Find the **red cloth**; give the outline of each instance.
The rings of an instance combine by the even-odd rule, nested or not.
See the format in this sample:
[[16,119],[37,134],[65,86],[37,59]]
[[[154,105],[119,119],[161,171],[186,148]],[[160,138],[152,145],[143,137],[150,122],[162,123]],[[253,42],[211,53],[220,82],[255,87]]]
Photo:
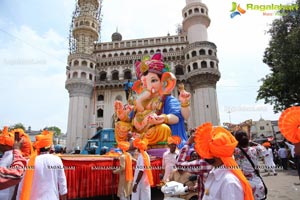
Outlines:
[[[64,159],[62,156],[62,160],[65,168],[65,172],[67,180],[68,192],[68,199],[79,198],[87,198],[100,196],[105,195],[117,194],[118,180],[118,175],[113,174],[112,171],[119,165],[119,161],[112,158],[86,160],[80,159],[82,160]],[[162,158],[151,161],[152,170],[154,185],[159,184],[160,182],[159,175],[161,172]],[[133,170],[135,167],[136,163],[133,161]]]
[[10,168],[2,167],[0,167],[0,190],[10,187],[19,183],[23,175],[25,169],[26,163],[26,162],[25,158],[23,158],[20,151],[18,150],[13,150],[13,163],[12,163]]

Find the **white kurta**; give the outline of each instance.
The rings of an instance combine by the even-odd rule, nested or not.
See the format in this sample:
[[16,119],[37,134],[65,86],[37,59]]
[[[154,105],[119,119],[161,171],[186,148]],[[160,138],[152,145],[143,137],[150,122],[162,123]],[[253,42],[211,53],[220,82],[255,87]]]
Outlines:
[[275,164],[273,160],[273,153],[271,148],[269,148],[265,151],[264,156],[264,158],[265,164],[267,168],[275,168]]
[[[13,159],[13,150],[10,150],[5,152],[0,160],[0,166],[3,167],[7,167],[11,166]],[[11,200],[14,193],[15,187],[16,186],[14,186],[1,190],[0,191],[0,199],[3,200]]]
[[[52,154],[42,154],[37,156],[35,162],[33,179],[30,199],[47,200],[58,200],[60,196],[67,193],[67,185],[65,173],[63,167],[63,163],[59,157]],[[20,190],[22,187],[23,181],[19,188],[17,198],[19,200]]]
[[[134,194],[134,192],[132,192],[132,200],[151,200],[151,191],[150,184],[148,180],[148,178],[145,172],[144,172],[142,177],[137,186],[137,190]],[[143,157],[141,153],[139,153],[138,156],[136,163],[136,166],[134,175],[134,179],[133,184],[135,183],[138,175],[139,171],[144,171],[144,162]],[[149,155],[148,157],[149,161],[150,161]]]
[[244,194],[242,186],[239,180],[229,169],[223,168],[215,169],[215,168],[210,171],[210,172],[205,183],[205,192],[203,197],[202,200],[240,200],[244,199]]
[[178,150],[173,153],[170,152],[170,150],[166,150],[168,151],[164,152],[162,162],[162,166],[165,170],[164,176],[163,179],[166,183],[167,182],[169,181],[170,174],[174,171],[175,167],[176,160],[179,152],[178,151]]

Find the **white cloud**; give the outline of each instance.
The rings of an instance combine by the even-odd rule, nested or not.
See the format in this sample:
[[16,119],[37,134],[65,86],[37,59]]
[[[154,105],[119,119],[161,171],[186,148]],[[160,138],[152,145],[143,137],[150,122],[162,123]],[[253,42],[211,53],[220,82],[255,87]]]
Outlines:
[[65,68],[67,60],[67,41],[61,36],[53,30],[49,30],[41,36],[27,25],[24,25],[18,28],[12,27],[6,31],[9,39],[0,45],[0,58],[2,79],[0,89],[2,96],[0,107],[1,113],[1,122],[0,126],[9,125],[21,122],[27,126],[31,126],[33,130],[38,130],[50,124],[61,128],[65,133],[66,129],[66,116],[68,105],[68,92],[64,89],[65,75]]

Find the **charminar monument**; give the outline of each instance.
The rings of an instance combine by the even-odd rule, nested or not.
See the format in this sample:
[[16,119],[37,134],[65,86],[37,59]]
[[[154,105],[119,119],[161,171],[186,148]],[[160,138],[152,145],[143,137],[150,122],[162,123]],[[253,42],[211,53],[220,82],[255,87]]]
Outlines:
[[[216,84],[220,77],[216,45],[208,40],[207,30],[210,24],[209,11],[206,5],[200,0],[186,0],[186,4],[182,11],[182,22],[181,27],[178,28],[177,35],[158,36],[154,36],[150,38],[141,38],[130,40],[123,40],[121,33],[117,32],[113,33],[110,42],[97,42],[100,36],[101,22],[101,0],[78,0],[76,5],[71,24],[69,41],[70,51],[68,58],[68,65],[66,71],[66,79],[65,86],[69,93],[69,104],[67,134],[67,149],[73,149],[77,146],[82,147],[89,138],[93,136],[98,128],[114,128],[114,100],[121,100],[124,104],[127,102],[124,87],[125,83],[129,80],[133,81],[136,79],[134,63],[146,55],[152,55],[156,52],[161,52],[164,56],[164,61],[168,63],[177,79],[177,83],[183,83],[187,91],[191,93],[191,115],[189,119],[186,123],[187,129],[195,127],[204,122],[209,121],[216,125],[220,124],[216,88]],[[172,95],[178,96],[177,88]]]

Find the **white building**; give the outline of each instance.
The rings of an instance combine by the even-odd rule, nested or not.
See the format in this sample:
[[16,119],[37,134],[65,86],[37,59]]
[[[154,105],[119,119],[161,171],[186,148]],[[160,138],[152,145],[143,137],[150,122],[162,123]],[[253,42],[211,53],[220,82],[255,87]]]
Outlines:
[[281,133],[280,132],[278,125],[278,121],[266,120],[265,120],[262,118],[261,118],[257,121],[253,121],[251,129],[251,133],[252,137],[253,140],[262,141],[268,139],[266,138],[276,137],[274,138],[278,141],[282,141],[283,139],[283,137]]
[[[134,63],[145,55],[151,55],[158,51],[164,54],[165,60],[170,66],[177,78],[177,83],[184,83],[186,90],[192,94],[191,103],[191,115],[187,123],[188,128],[194,127],[204,122],[209,121],[216,125],[220,124],[216,88],[216,84],[220,77],[217,54],[217,48],[215,44],[207,40],[207,29],[210,24],[210,19],[208,15],[208,7],[200,0],[186,0],[186,5],[182,10],[181,14],[183,18],[182,25],[182,31],[177,35],[147,38],[142,38],[130,40],[122,40],[122,35],[117,32],[112,34],[112,42],[97,43],[99,37],[101,6],[101,1],[97,0],[79,0],[72,21],[70,44],[70,54],[68,58],[68,64],[66,72],[67,78],[65,86],[69,93],[69,99],[70,97],[67,132],[67,149],[71,150],[77,145],[82,146],[95,132],[97,127],[110,128],[114,126],[114,115],[113,104],[116,99],[120,100],[126,103],[126,99],[124,89],[124,84],[129,79],[135,79]],[[174,90],[173,95],[177,96],[177,90]]]

